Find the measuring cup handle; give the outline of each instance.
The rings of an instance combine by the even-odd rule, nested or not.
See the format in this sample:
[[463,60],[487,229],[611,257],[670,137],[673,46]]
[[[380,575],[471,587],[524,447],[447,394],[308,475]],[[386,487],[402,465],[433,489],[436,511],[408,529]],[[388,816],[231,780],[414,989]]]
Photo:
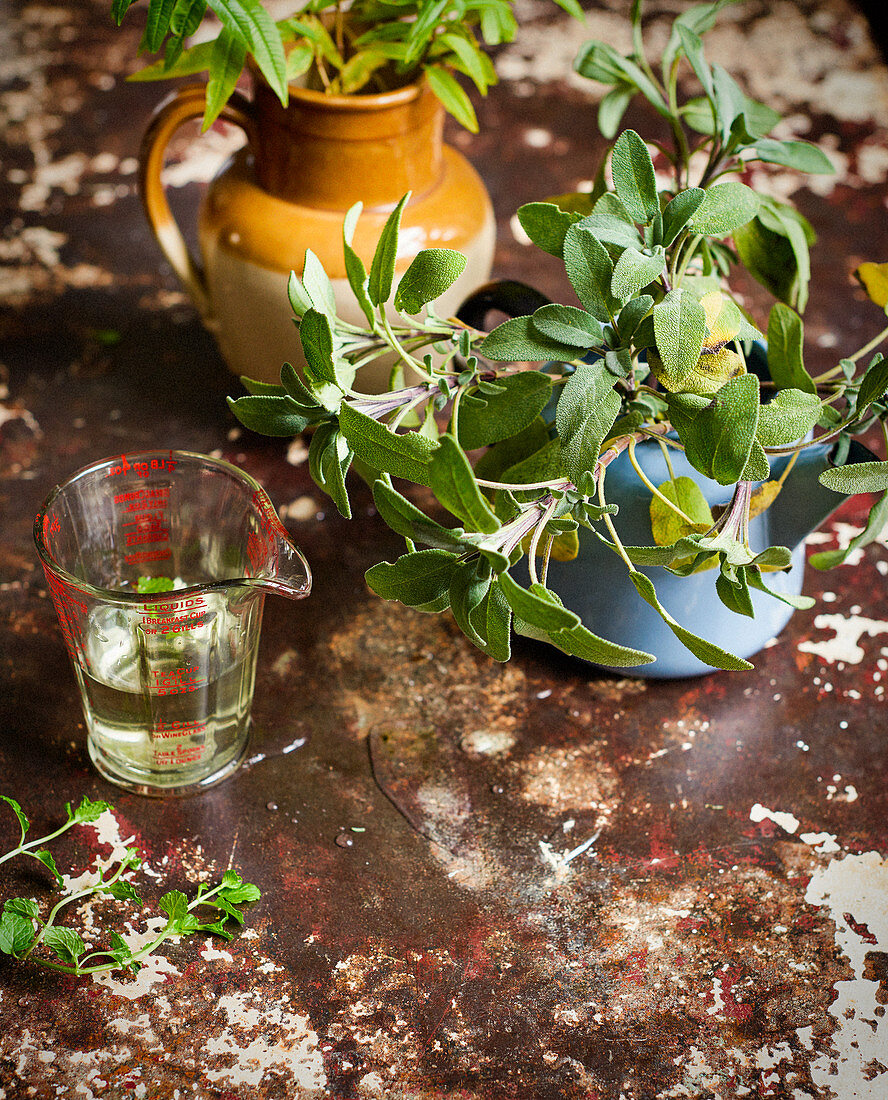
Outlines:
[[[158,105],[152,116],[142,141],[139,157],[139,192],[148,221],[164,255],[194,302],[205,322],[211,319],[213,310],[205,271],[192,255],[170,209],[162,181],[162,175],[167,147],[175,131],[186,122],[203,115],[206,103],[206,87],[202,84],[187,84],[175,91]],[[222,110],[219,117],[240,127],[251,142],[254,129],[250,102],[236,91]]]

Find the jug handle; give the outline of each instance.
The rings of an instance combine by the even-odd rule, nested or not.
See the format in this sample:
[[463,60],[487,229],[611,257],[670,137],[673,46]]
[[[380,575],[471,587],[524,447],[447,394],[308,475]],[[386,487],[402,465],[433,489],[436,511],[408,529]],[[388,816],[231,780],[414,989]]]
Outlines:
[[512,318],[531,314],[543,306],[551,304],[551,300],[529,285],[514,280],[500,280],[487,283],[479,287],[461,303],[456,314],[457,318],[466,324],[481,330],[485,329],[487,315],[492,311],[501,312]]
[[[182,86],[159,103],[151,117],[140,147],[138,180],[140,197],[151,229],[165,257],[191,298],[205,322],[212,320],[212,307],[209,288],[204,270],[192,255],[171,211],[162,182],[162,175],[167,147],[175,131],[186,122],[203,116],[206,104],[206,85],[197,83]],[[235,91],[220,113],[220,118],[241,128],[251,142],[254,132],[250,101]]]

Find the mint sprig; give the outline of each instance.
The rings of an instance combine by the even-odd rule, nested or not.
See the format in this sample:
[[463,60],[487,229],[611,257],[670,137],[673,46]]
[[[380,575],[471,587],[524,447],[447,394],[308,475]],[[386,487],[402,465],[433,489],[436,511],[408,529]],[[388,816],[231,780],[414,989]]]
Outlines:
[[[160,897],[158,907],[168,916],[165,926],[148,942],[134,951],[118,931],[109,929],[107,946],[90,948],[76,929],[58,923],[64,908],[91,897],[106,894],[118,901],[127,901],[143,907],[143,898],[123,874],[138,869],[142,859],[137,849],[129,846],[117,862],[98,872],[94,882],[60,898],[45,915],[37,899],[20,897],[6,898],[0,918],[0,953],[77,976],[123,969],[135,974],[167,939],[209,932],[230,941],[234,934],[229,924],[242,925],[245,917],[239,906],[257,901],[261,895],[259,888],[244,881],[236,871],[227,869],[218,885],[199,884],[193,899],[175,889]],[[57,887],[64,883],[52,856],[45,847],[75,825],[94,823],[105,812],[114,810],[108,803],[84,798],[76,809],[66,803],[66,820],[57,830],[35,840],[25,841],[31,824],[17,800],[0,795],[16,816],[21,832],[19,843],[0,857],[0,865],[18,855],[33,857],[52,872]]]

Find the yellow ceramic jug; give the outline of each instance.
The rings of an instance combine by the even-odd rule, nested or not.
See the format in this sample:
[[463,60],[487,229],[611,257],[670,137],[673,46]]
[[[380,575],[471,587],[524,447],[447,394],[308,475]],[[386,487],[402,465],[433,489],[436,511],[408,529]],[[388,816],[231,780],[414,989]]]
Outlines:
[[[359,324],[363,319],[347,284],[342,253],[342,221],[347,210],[358,200],[365,206],[352,243],[368,267],[384,221],[405,192],[413,194],[403,213],[397,272],[403,272],[418,251],[432,247],[454,248],[469,257],[465,272],[435,306],[450,314],[470,291],[489,278],[496,227],[489,196],[477,172],[461,154],[443,143],[443,108],[423,82],[376,95],[335,96],[291,86],[288,106],[282,106],[266,83],[257,78],[250,98],[235,92],[220,116],[243,129],[248,140],[210,184],[198,214],[199,259],[192,256],[167,202],[162,180],[165,151],[174,131],[186,121],[204,114],[205,85],[184,85],[158,106],[144,138],[140,159],[140,187],[146,214],[163,252],[198,309],[233,372],[276,383],[283,362],[301,363],[301,353],[285,288],[291,270],[301,273],[307,247],[318,256],[331,278],[342,316]],[[388,381],[382,376],[373,382],[381,389]]]

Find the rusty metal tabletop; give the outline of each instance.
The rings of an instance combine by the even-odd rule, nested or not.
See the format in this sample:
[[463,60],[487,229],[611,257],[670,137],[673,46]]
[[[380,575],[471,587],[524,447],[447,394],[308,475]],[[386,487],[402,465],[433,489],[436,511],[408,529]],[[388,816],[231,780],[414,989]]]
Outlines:
[[[19,800],[41,834],[85,794],[114,804],[101,828],[78,827],[59,845],[58,860],[79,871],[131,842],[143,852],[145,911],[109,901],[107,913],[138,935],[157,916],[157,897],[235,868],[264,891],[230,944],[206,935],[169,944],[137,977],[69,978],[0,956],[0,1100],[24,1097],[341,1097],[649,1100],[682,1097],[888,1097],[888,710],[888,550],[884,539],[832,573],[807,572],[806,591],[821,598],[756,659],[756,671],[661,683],[608,675],[525,642],[505,667],[475,651],[446,616],[425,616],[374,597],[362,572],[400,542],[374,513],[368,491],[355,486],[356,518],[344,522],[310,481],[303,443],[259,438],[238,427],[224,399],[241,391],[166,266],[143,218],[134,186],[139,136],[163,88],[123,80],[137,65],[138,19],[115,33],[100,0],[3,2],[0,50],[3,227],[0,252],[0,793]],[[110,788],[90,767],[75,683],[30,535],[33,519],[49,488],[92,459],[155,445],[222,455],[262,482],[313,566],[316,588],[307,602],[267,601],[249,762],[227,783],[191,799],[150,800]],[[814,367],[825,368],[879,323],[849,275],[861,260],[888,260],[888,73],[861,12],[844,0],[753,1],[726,12],[710,48],[751,93],[787,115],[786,131],[817,140],[839,169],[804,186],[780,169],[757,172],[759,184],[794,200],[820,234],[806,331]],[[496,57],[502,81],[479,106],[481,134],[447,133],[479,169],[492,194],[500,231],[495,271],[561,293],[555,264],[515,235],[516,206],[592,180],[601,152],[593,87],[569,74],[579,44],[594,34],[623,44],[629,0],[603,0],[582,28],[538,3],[521,3],[522,34]],[[184,220],[193,218],[200,186],[237,139],[224,128],[174,145],[174,201]],[[0,873],[0,894],[50,894],[49,879],[7,862]],[[860,504],[846,506],[811,542],[821,548],[848,540],[865,516]],[[13,816],[0,806],[0,852],[18,841]],[[649,134],[657,120],[635,106],[626,122]]]

